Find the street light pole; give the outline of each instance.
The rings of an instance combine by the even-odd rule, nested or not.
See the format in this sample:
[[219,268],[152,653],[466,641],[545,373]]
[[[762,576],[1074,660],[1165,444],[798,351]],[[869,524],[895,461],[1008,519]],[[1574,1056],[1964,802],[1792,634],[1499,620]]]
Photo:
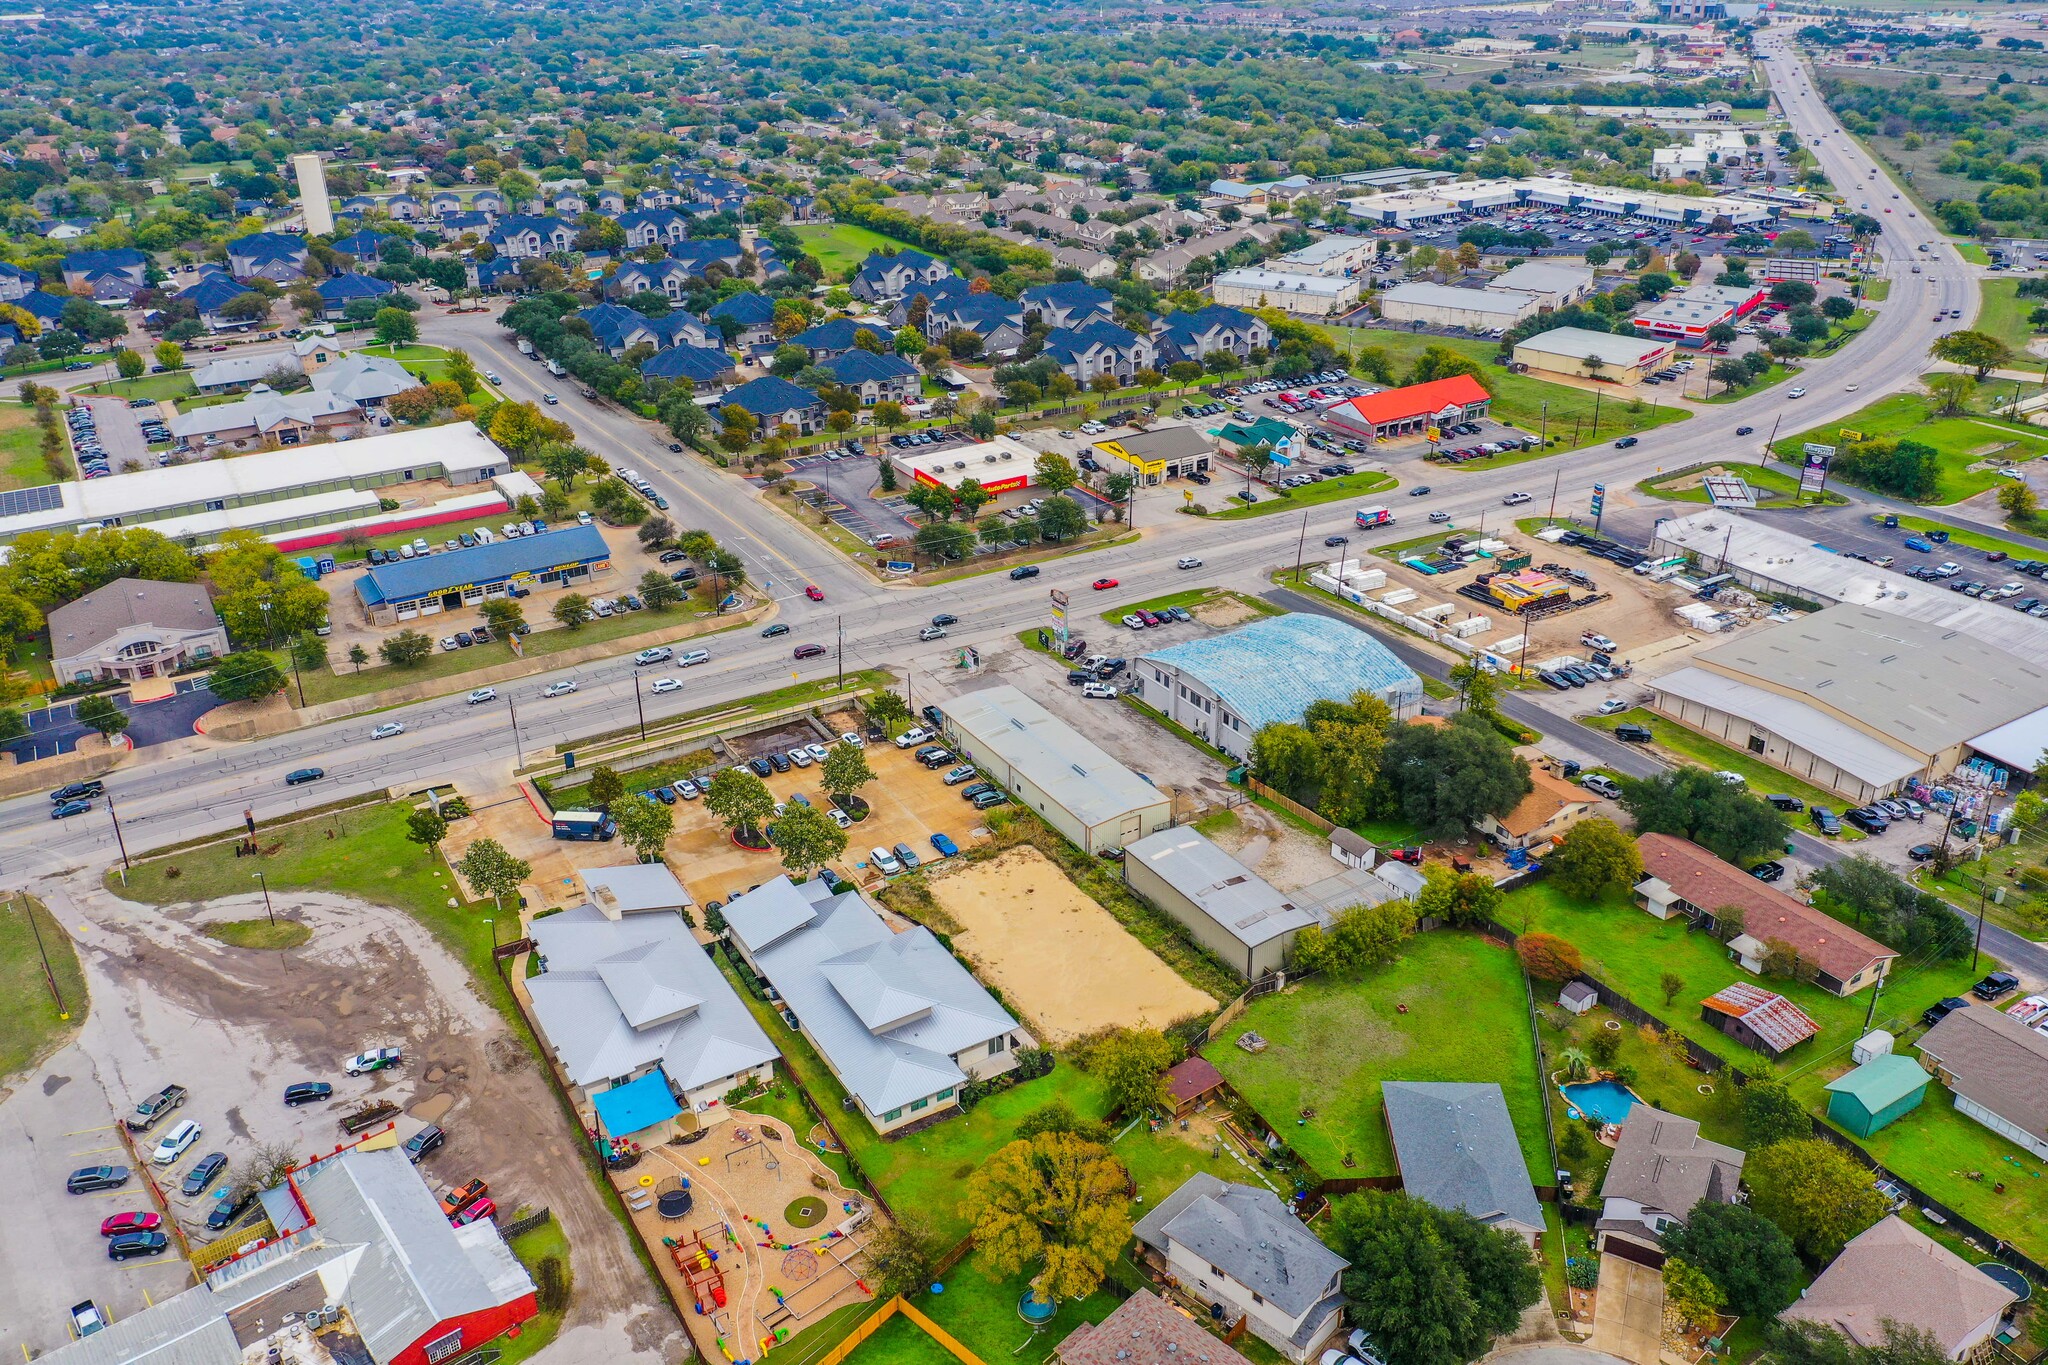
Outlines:
[[1305,510],[1300,532],[1298,537],[1297,556],[1294,572],[1294,581],[1297,588],[1300,586],[1302,562],[1305,548],[1305,537],[1310,513]]
[[646,725],[644,713],[644,704],[637,677],[632,682],[633,692],[635,699],[640,739],[644,742],[646,738]]
[[837,667],[837,679],[836,690],[840,692],[844,691],[843,620],[843,613],[835,617],[835,660]]
[[508,689],[506,699],[511,722],[512,734],[515,745],[515,754],[519,766],[524,767],[523,748],[520,743],[517,726],[516,705]]
[[262,871],[258,870],[253,875],[261,887],[270,924],[274,927],[276,922],[273,907],[267,886],[267,879]]

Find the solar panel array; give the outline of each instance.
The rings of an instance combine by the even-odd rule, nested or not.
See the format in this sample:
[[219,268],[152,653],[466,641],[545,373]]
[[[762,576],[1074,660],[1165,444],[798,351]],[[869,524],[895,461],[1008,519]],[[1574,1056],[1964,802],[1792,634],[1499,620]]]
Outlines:
[[63,505],[62,491],[58,485],[46,485],[37,487],[0,491],[0,518],[56,509]]

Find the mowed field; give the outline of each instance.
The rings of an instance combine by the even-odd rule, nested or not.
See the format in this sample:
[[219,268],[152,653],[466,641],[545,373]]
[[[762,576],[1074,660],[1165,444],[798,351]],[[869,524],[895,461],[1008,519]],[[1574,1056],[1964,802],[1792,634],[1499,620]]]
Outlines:
[[929,893],[963,929],[951,941],[985,979],[998,988],[1044,1043],[1058,1044],[1107,1027],[1146,1026],[1157,1028],[1215,1009],[1217,1002],[1181,978],[1034,848],[1020,846],[995,859],[930,879]]
[[1939,486],[1933,503],[1945,505],[1979,494],[2001,483],[2000,476],[1982,462],[1995,458],[2024,463],[2048,455],[2048,436],[2040,431],[1986,416],[1965,413],[1947,417],[1936,415],[1931,399],[1919,394],[1893,394],[1871,404],[1844,421],[1782,438],[1771,447],[1776,456],[1790,463],[1798,460],[1803,442],[1840,443],[1843,429],[1859,433],[1865,439],[1888,437],[1922,443],[1940,452]]
[[[1326,1178],[1393,1175],[1397,1170],[1381,1106],[1382,1081],[1495,1082],[1501,1087],[1533,1180],[1551,1169],[1523,974],[1512,950],[1469,933],[1437,930],[1410,938],[1398,962],[1349,977],[1314,979],[1297,988],[1256,1001],[1204,1049],[1204,1054],[1317,1174]],[[1235,1043],[1248,1030],[1267,1039],[1266,1051],[1250,1054]]]
[[827,276],[834,279],[849,277],[862,261],[876,250],[902,250],[915,249],[912,245],[860,226],[851,224],[805,224],[795,226],[793,230],[802,241],[806,251],[818,259]]

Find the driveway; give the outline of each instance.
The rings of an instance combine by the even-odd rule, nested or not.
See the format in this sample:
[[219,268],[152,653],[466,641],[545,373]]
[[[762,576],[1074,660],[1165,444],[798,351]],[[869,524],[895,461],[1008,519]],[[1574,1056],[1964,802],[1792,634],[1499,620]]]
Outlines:
[[[116,705],[131,717],[125,737],[137,749],[191,737],[198,718],[221,703],[199,680],[180,680],[175,695],[139,705],[130,704],[127,692],[113,694]],[[28,735],[8,748],[18,761],[27,762],[72,751],[80,737],[92,732],[76,719],[76,701],[24,714],[30,728]]]

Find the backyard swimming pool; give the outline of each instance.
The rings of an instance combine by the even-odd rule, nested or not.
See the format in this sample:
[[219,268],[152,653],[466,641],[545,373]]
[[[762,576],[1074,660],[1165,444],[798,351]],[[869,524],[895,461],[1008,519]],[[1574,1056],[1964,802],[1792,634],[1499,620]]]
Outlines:
[[1623,1124],[1638,1100],[1634,1093],[1618,1081],[1604,1079],[1596,1081],[1574,1083],[1561,1086],[1560,1091],[1567,1102],[1572,1118],[1587,1117],[1603,1124]]

